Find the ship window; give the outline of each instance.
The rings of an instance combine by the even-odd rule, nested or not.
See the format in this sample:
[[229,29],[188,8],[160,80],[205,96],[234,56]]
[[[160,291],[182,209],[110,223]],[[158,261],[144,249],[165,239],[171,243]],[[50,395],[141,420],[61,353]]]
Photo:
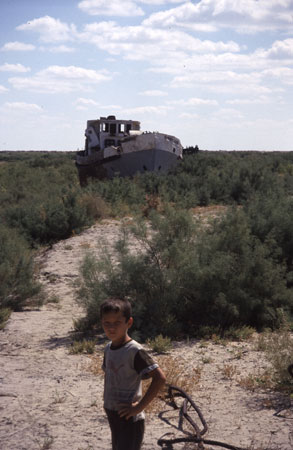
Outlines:
[[114,146],[115,146],[115,140],[113,139],[105,139],[105,147]]
[[116,124],[114,123],[115,124],[110,124],[110,134],[114,134],[115,136],[116,132]]
[[119,133],[124,133],[125,131],[125,124],[121,123],[120,125],[119,123]]
[[109,130],[109,124],[107,123],[103,123],[101,124],[102,126],[101,131],[108,132]]

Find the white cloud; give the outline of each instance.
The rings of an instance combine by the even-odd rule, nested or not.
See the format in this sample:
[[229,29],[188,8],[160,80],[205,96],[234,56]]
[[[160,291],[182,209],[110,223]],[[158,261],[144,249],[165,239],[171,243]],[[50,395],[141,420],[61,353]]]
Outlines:
[[244,117],[244,115],[240,111],[233,108],[222,108],[217,111],[213,113],[213,117],[218,118],[221,120],[228,120],[243,119]]
[[180,119],[181,118],[188,119],[196,119],[200,118],[199,114],[195,113],[187,113],[186,112],[179,114]]
[[228,52],[239,52],[240,48],[237,43],[230,41],[226,43],[221,41],[215,42],[208,40],[203,41],[190,35],[182,31],[157,29],[141,26],[129,26],[123,27],[119,26],[113,21],[88,24],[85,27],[84,32],[78,35],[80,40],[87,43],[91,43],[113,55],[122,55],[125,59],[134,60],[147,60],[154,63],[167,58],[177,64],[179,59],[187,55],[194,53],[206,53],[213,52],[217,53]]
[[238,71],[259,71],[268,67],[268,60],[259,54],[235,54],[228,52],[217,54],[211,52],[204,54],[198,54],[194,53],[189,55],[185,54],[178,55],[176,60],[172,59],[166,54],[153,61],[153,66],[149,70],[153,72],[174,74],[175,75],[181,75],[185,77],[193,76],[196,73],[206,73],[208,78],[210,72],[213,77],[213,72]]
[[0,94],[6,92],[8,92],[8,89],[2,85],[0,85]]
[[232,100],[226,100],[226,103],[232,105],[254,105],[258,104],[261,105],[270,103],[270,100],[268,96],[258,96],[260,97],[244,98],[236,98]]
[[92,87],[102,82],[110,80],[111,76],[105,71],[99,71],[73,66],[60,66],[54,65],[40,71],[31,77],[18,77],[10,78],[9,81],[16,89],[47,93],[67,93],[77,91],[90,91]]
[[[75,48],[66,46],[64,45],[58,45],[60,46],[56,46],[49,48],[49,51],[53,53],[71,53],[75,52]],[[43,50],[46,50],[46,48],[43,48]]]
[[77,110],[84,111],[88,110],[88,108],[92,106],[96,107],[100,107],[101,106],[100,103],[97,102],[91,99],[80,97],[82,98],[78,98],[73,104],[75,105],[76,109]]
[[82,0],[77,6],[84,12],[90,15],[109,16],[119,16],[123,17],[134,16],[140,16],[144,15],[144,11],[140,7],[136,5],[135,1],[129,0],[110,0]]
[[278,82],[282,82],[286,85],[293,85],[293,68],[285,67],[278,67],[276,68],[268,69],[263,72],[263,75],[270,78],[278,80]]
[[188,1],[190,0],[136,0],[136,1],[144,4],[153,5],[159,5],[179,3],[183,3]]
[[167,111],[172,109],[172,107],[163,105],[159,106],[142,106],[130,108],[123,108],[123,114],[127,114],[135,116],[138,115],[150,114],[153,115],[166,115]]
[[230,28],[239,33],[251,33],[263,31],[274,31],[279,30],[285,32],[292,32],[292,14],[293,0],[288,0],[201,0],[195,3],[189,2],[174,8],[152,14],[149,18],[144,21],[144,25],[159,27],[187,27],[191,29],[205,31],[216,31],[222,28]]
[[66,41],[71,40],[76,30],[74,25],[69,25],[60,21],[60,20],[49,16],[45,16],[40,18],[34,19],[24,24],[20,25],[15,29],[23,31],[29,31],[36,32],[40,34],[40,40],[44,42],[53,42]]
[[153,97],[167,96],[169,94],[165,91],[159,90],[147,90],[139,93],[139,95],[141,95]]
[[234,71],[226,71],[216,70],[212,72],[196,72],[175,76],[169,86],[176,88],[184,87],[195,88],[195,87],[203,89],[207,91],[219,94],[233,94],[246,96],[249,95],[268,95],[274,92],[280,92],[281,90],[280,86],[272,86],[268,85],[264,82],[266,77],[273,76],[273,74],[266,71],[243,73],[238,73]]
[[15,41],[13,42],[8,42],[3,45],[1,49],[1,51],[30,51],[35,50],[36,47],[34,45],[30,44],[26,44],[21,42]]
[[293,40],[292,38],[290,39],[286,39],[282,41],[279,40],[274,42],[272,46],[265,54],[268,58],[277,59],[288,59],[292,61],[293,61]]
[[7,109],[12,111],[19,112],[33,113],[36,112],[42,112],[43,110],[41,107],[36,104],[32,104],[23,102],[5,102],[3,106],[3,110],[7,110]]
[[[114,112],[112,111],[118,111],[122,109],[120,105],[114,104],[111,104],[107,105],[103,105],[102,107],[103,111],[105,111],[107,112],[102,114],[100,115],[104,115],[106,116],[110,114],[108,113],[110,111]],[[113,115],[113,113],[111,113],[110,115]]]
[[21,64],[14,64],[4,63],[4,64],[0,66],[0,71],[5,72],[16,72],[20,73],[29,72],[31,69],[28,67],[26,67]]
[[215,71],[200,71],[198,72],[192,71],[188,73],[174,77],[172,84],[176,84],[177,88],[180,84],[185,86],[190,85],[198,84],[211,85],[215,85],[215,83],[226,83],[230,85],[234,83],[241,84],[244,86],[248,84],[255,84],[259,82],[261,78],[260,73],[240,73],[233,71],[213,70]]
[[173,105],[190,106],[201,106],[203,105],[214,106],[218,105],[218,102],[215,100],[198,98],[195,97],[191,98],[187,99],[189,100],[183,100],[183,99],[169,102],[167,103]]
[[81,98],[83,97],[79,98],[73,103],[76,105],[87,105],[98,106],[101,105],[97,102],[91,99],[85,98]]

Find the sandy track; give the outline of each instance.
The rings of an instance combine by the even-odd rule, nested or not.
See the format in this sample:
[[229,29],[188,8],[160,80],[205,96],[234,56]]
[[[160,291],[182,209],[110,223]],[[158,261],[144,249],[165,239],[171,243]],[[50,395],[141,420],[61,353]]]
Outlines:
[[[101,251],[101,243],[111,246],[119,234],[119,222],[109,221],[97,224],[79,235],[58,243],[37,259],[40,269],[40,279],[49,295],[57,295],[61,302],[47,304],[39,309],[13,313],[6,328],[0,335],[1,364],[0,369],[0,448],[4,450],[37,450],[41,449],[68,450],[110,449],[110,435],[102,407],[102,397],[103,381],[101,377],[93,375],[88,369],[90,361],[86,355],[69,355],[68,347],[72,341],[73,319],[82,316],[82,311],[75,303],[72,283],[78,274],[78,268],[86,249],[91,248],[97,252]],[[260,448],[288,450],[293,448],[293,409],[289,400],[269,393],[252,393],[240,387],[238,380],[246,374],[253,373],[266,365],[259,352],[254,351],[251,344],[232,344],[226,347],[213,344],[203,347],[195,342],[187,344],[178,344],[172,352],[173,356],[183,361],[187,367],[202,367],[202,373],[199,385],[195,386],[193,397],[201,409],[209,427],[208,437],[241,446],[249,446],[253,443],[255,449]],[[148,416],[144,450],[157,449],[156,440],[165,432],[171,432],[172,428],[156,416]],[[223,370],[225,365],[234,366],[235,372],[229,380],[224,377]],[[170,410],[164,415],[174,422],[176,414]],[[285,408],[280,418],[274,415],[279,407]]]

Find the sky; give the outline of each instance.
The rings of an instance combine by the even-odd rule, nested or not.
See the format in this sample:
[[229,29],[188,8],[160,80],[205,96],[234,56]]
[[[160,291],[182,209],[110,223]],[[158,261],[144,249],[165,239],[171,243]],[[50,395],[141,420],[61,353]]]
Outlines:
[[0,150],[75,150],[84,148],[84,134],[87,120],[112,115],[120,119],[140,120],[142,130],[168,133],[180,139],[184,147],[197,145],[202,150],[293,150],[293,0],[41,0],[0,0]]

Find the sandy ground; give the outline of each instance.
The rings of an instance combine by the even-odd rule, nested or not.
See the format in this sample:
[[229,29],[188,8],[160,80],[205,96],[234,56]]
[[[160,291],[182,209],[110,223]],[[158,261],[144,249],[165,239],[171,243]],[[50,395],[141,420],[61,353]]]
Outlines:
[[[90,372],[91,359],[85,355],[71,355],[68,350],[72,341],[73,320],[84,314],[74,300],[73,281],[77,278],[79,265],[88,247],[99,253],[103,242],[110,246],[118,236],[120,223],[112,220],[97,224],[79,235],[58,243],[38,258],[40,273],[39,278],[49,296],[55,295],[61,300],[57,303],[49,303],[40,308],[12,314],[7,326],[0,334],[1,361],[0,366],[0,449],[5,450],[68,450],[110,449],[110,434],[102,406],[103,378]],[[289,399],[271,392],[252,392],[241,386],[240,380],[263,370],[267,365],[261,353],[256,351],[252,343],[230,343],[226,346],[213,343],[190,342],[175,344],[170,355],[187,370],[188,378],[195,368],[200,374],[200,380],[194,386],[192,397],[201,410],[209,428],[206,438],[220,441],[245,448],[289,450],[293,448],[293,406]],[[178,413],[166,405],[162,414],[148,414],[146,425],[147,429],[143,449],[148,450],[158,449],[157,440],[165,433],[174,431]],[[173,448],[193,448],[181,444]],[[98,346],[96,354],[102,354],[102,347]]]

